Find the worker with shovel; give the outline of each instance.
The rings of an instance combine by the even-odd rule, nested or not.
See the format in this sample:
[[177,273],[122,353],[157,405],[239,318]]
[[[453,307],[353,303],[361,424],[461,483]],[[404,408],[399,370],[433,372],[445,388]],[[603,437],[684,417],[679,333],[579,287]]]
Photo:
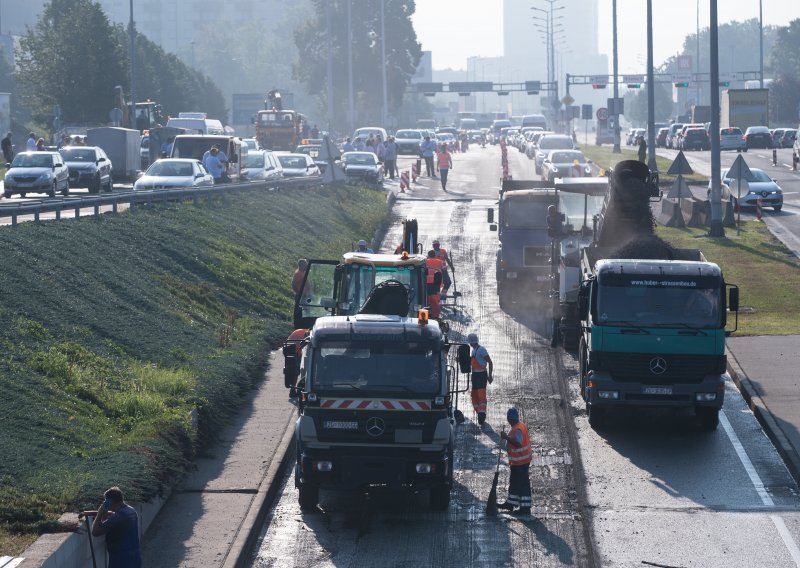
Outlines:
[[519,418],[519,413],[517,409],[512,407],[507,412],[507,419],[511,427],[509,433],[501,432],[501,438],[506,440],[510,469],[508,495],[506,502],[498,504],[498,508],[505,509],[516,515],[529,515],[531,511],[532,500],[529,473],[529,467],[532,460],[532,453],[527,426]]

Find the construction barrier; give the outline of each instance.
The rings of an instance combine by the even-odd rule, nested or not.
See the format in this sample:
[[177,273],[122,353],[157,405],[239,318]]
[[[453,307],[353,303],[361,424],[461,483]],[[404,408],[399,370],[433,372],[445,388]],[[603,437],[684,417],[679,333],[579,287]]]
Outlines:
[[409,175],[408,171],[402,171],[400,177],[400,188],[401,192],[405,192],[405,188],[410,186],[409,185]]
[[762,198],[758,198],[756,202],[756,217],[758,221],[762,220],[763,208],[763,200]]
[[411,173],[412,181],[413,183],[417,183],[417,179],[419,174],[418,165],[419,162],[412,164],[412,168]]

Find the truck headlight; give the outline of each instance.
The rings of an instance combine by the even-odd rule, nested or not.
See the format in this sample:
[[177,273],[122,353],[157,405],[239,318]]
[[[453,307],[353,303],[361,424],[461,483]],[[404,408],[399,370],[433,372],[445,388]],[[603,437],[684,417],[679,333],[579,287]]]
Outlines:
[[619,398],[619,392],[617,391],[598,391],[598,397],[602,399],[618,400]]
[[710,402],[715,401],[717,397],[717,393],[696,393],[695,398],[697,402]]
[[417,473],[420,474],[430,474],[432,470],[432,465],[429,463],[417,463],[415,468]]
[[332,471],[333,465],[331,461],[324,460],[322,461],[318,461],[314,464],[317,471],[322,472],[328,472]]

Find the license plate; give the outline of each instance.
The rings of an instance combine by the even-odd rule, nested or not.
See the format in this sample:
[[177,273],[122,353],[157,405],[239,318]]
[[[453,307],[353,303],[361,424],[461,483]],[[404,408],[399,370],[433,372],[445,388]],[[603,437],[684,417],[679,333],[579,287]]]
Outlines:
[[545,281],[549,281],[550,279],[550,277],[546,275],[542,276],[541,274],[539,277],[538,275],[536,280],[540,282]]
[[646,386],[642,388],[643,394],[658,395],[672,395],[672,387],[652,386]]
[[517,278],[518,274],[515,272],[507,272],[506,275],[506,277],[510,279],[514,279]]

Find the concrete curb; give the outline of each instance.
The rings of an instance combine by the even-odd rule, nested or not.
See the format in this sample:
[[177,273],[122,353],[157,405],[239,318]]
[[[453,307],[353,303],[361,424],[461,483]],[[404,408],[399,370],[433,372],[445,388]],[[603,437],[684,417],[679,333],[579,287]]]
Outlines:
[[728,372],[741,393],[745,401],[784,461],[785,465],[796,482],[800,485],[800,456],[791,444],[767,406],[752,384],[749,378],[742,368],[732,351],[726,347]]
[[286,469],[293,460],[295,453],[293,443],[295,424],[295,416],[293,412],[274,455],[281,459],[273,460],[263,477],[245,518],[243,519],[234,541],[228,551],[222,565],[223,568],[238,568],[252,565],[252,554],[265,519],[278,493]]

